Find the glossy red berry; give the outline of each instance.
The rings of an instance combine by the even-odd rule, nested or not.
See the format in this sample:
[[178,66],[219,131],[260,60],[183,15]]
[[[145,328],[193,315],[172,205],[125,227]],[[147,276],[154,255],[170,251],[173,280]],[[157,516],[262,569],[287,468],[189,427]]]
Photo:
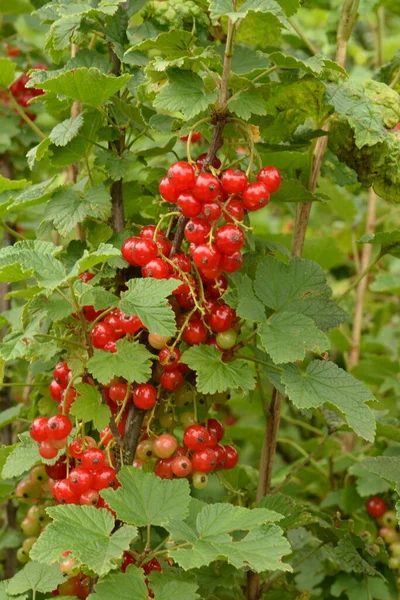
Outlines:
[[222,213],[222,209],[220,205],[218,203],[214,202],[207,202],[202,205],[202,215],[206,220],[211,221],[216,221],[220,218]]
[[155,387],[150,384],[144,383],[137,386],[133,392],[133,402],[135,406],[143,410],[148,410],[152,408],[155,404],[157,399],[157,391]]
[[203,206],[201,202],[196,198],[192,192],[188,191],[181,194],[178,199],[177,204],[181,210],[183,216],[190,218],[193,217],[197,217],[202,212]]
[[200,218],[193,218],[186,224],[184,232],[186,239],[190,242],[196,244],[201,244],[206,242],[208,238],[209,234],[211,230],[211,226],[209,222],[204,219]]
[[50,441],[44,441],[40,443],[39,448],[39,453],[42,458],[47,459],[52,459],[56,457],[58,453],[58,449],[53,446]]
[[79,504],[84,505],[95,506],[99,503],[100,497],[97,491],[93,490],[94,489],[90,489],[82,493],[79,499]]
[[215,453],[213,449],[209,448],[205,448],[201,450],[194,453],[191,458],[193,470],[199,472],[207,473],[215,469],[217,465],[217,458]]
[[67,480],[61,480],[56,482],[54,486],[54,495],[57,502],[61,504],[74,504],[78,502],[78,498],[71,488]]
[[368,500],[366,506],[368,514],[374,518],[378,518],[382,516],[387,511],[387,507],[385,501],[378,497],[374,496]]
[[205,342],[207,338],[207,331],[206,327],[200,318],[192,317],[183,331],[182,337],[184,341],[190,345],[194,345],[201,344]]
[[131,564],[136,564],[137,560],[133,554],[129,552],[125,552],[123,556],[123,561],[121,565],[121,572],[125,574],[127,567]]
[[115,383],[110,386],[109,389],[109,396],[112,401],[117,403],[122,402],[124,401],[127,396],[128,389],[128,385],[127,383],[119,382],[120,383]]
[[[85,444],[81,438],[77,439],[70,443],[68,449],[69,453],[73,458],[80,459],[83,452],[87,449],[96,447],[97,445],[96,441],[91,437],[85,435]],[[56,478],[52,474],[51,477]]]
[[122,329],[120,317],[121,314],[118,308],[110,313],[105,317],[103,322],[111,326],[114,331],[114,335],[116,340],[121,338],[124,334]]
[[165,347],[159,352],[158,359],[160,364],[164,370],[170,370],[175,369],[178,367],[181,356],[181,352],[176,348],[171,348]]
[[100,469],[104,466],[105,462],[105,456],[104,452],[96,448],[91,448],[82,453],[81,457],[82,467],[89,470],[96,471]]
[[175,203],[178,198],[180,193],[166,175],[161,181],[159,185],[159,192],[162,198],[167,201],[171,203]]
[[122,331],[127,334],[134,334],[141,329],[145,327],[144,326],[140,318],[134,315],[128,315],[124,313],[120,313],[120,322]]
[[243,264],[243,258],[241,252],[237,251],[230,255],[223,254],[221,258],[220,266],[223,272],[232,273],[240,270]]
[[183,442],[185,446],[191,450],[196,452],[207,448],[209,440],[209,433],[207,429],[203,425],[195,424],[186,428],[184,433]]
[[205,172],[199,174],[196,180],[194,187],[194,194],[200,201],[205,202],[210,202],[216,199],[219,195],[221,191],[221,186],[219,180],[215,176],[210,173]]
[[191,474],[192,470],[192,463],[190,459],[186,456],[175,456],[171,463],[171,467],[172,471],[175,476],[180,478],[182,477],[186,477]]
[[49,440],[49,434],[47,426],[48,418],[46,417],[38,417],[31,423],[30,428],[30,435],[33,440],[39,443]]
[[210,296],[215,299],[219,298],[228,288],[228,283],[226,279],[223,275],[220,275],[215,281],[206,285],[206,295]]
[[54,379],[50,382],[49,389],[50,394],[55,401],[57,402],[61,401],[61,400],[63,396],[64,387]]
[[109,467],[104,467],[98,470],[94,473],[93,482],[92,488],[97,491],[108,488],[116,488],[118,484],[116,472],[113,468]]
[[[194,143],[198,142],[201,139],[202,135],[200,132],[193,132],[191,138],[191,142]],[[189,139],[189,135],[185,135],[185,136],[180,137],[180,140],[184,142],[188,140]]]
[[248,179],[246,174],[239,169],[231,168],[222,172],[220,177],[221,185],[223,189],[226,194],[239,194],[244,191],[248,184]]
[[165,261],[160,258],[155,258],[147,263],[142,269],[142,274],[145,278],[149,277],[159,279],[167,279],[171,273],[170,272],[170,267]]
[[[204,153],[199,156],[196,160],[196,165],[199,170],[203,169],[207,157],[207,153]],[[218,170],[221,166],[222,163],[218,157],[215,157],[212,162],[212,166],[216,169]]]
[[226,304],[222,303],[217,305],[215,309],[209,317],[208,322],[213,331],[216,333],[224,332],[230,329],[235,317],[235,313],[233,309]]
[[[212,268],[206,268],[208,269],[202,268],[200,270],[200,275],[203,281],[207,283],[213,282],[214,280],[219,278],[222,274],[222,269],[220,265],[219,266]],[[221,263],[222,261],[223,255],[221,255]]]
[[197,267],[201,269],[213,269],[219,266],[221,259],[221,253],[215,244],[207,245],[209,244],[199,244],[194,250],[192,254],[193,260]]
[[227,222],[234,222],[234,220],[239,221],[243,221],[245,214],[245,210],[242,201],[237,198],[233,197],[224,205],[224,217]]
[[139,238],[135,238],[139,241],[136,241],[132,249],[132,257],[134,261],[134,264],[141,266],[145,266],[151,261],[157,258],[158,250],[157,243],[152,240],[145,239]]
[[56,415],[49,418],[47,422],[48,434],[48,439],[53,440],[62,440],[68,437],[72,430],[72,424],[70,420],[67,416],[63,415]]
[[168,169],[167,176],[169,180],[173,186],[177,191],[182,192],[190,189],[194,186],[195,180],[194,170],[191,164],[187,162],[183,161],[179,161],[175,163]]
[[224,427],[221,422],[216,419],[212,418],[208,420],[206,424],[207,430],[215,436],[218,443],[224,436],[225,431]]
[[239,457],[237,450],[232,446],[228,445],[224,445],[225,453],[226,454],[223,467],[226,471],[235,467],[238,461]]
[[153,450],[155,455],[159,458],[167,459],[171,457],[175,452],[178,447],[178,441],[172,434],[164,433],[154,439],[153,446]]
[[[66,478],[67,473],[67,463],[66,456],[64,455],[53,465],[45,465],[45,469],[48,476],[54,480],[58,480]],[[74,461],[71,462],[74,464]]]
[[270,199],[270,195],[267,188],[263,183],[259,182],[249,184],[243,193],[243,203],[246,209],[250,211],[256,211],[264,207],[269,203]]
[[165,389],[170,390],[168,391],[173,391],[181,387],[184,382],[183,374],[180,369],[173,369],[171,370],[165,371],[161,374],[160,379],[161,386]]
[[93,273],[87,272],[85,272],[79,275],[79,279],[84,282],[87,283],[92,280],[95,276]]
[[115,342],[114,341],[110,341],[108,342],[107,342],[103,349],[106,352],[116,353],[117,351],[117,347]]
[[257,180],[265,185],[269,193],[273,193],[277,191],[280,187],[282,181],[282,177],[280,171],[276,167],[272,166],[266,166],[259,171],[257,178]]
[[219,467],[223,468],[226,458],[226,451],[224,446],[218,443],[213,448],[214,451],[216,456],[217,462],[217,467]]
[[178,252],[172,256],[170,260],[182,271],[186,273],[190,273],[192,268],[192,265],[190,259],[186,254],[182,252]]
[[154,473],[162,479],[173,479],[173,475],[171,463],[172,463],[172,459],[170,458],[166,458],[168,459],[160,459],[157,461]]
[[[143,227],[142,228],[139,233],[139,237],[143,239],[148,239],[152,240],[154,239],[154,235],[156,231],[156,226],[151,224]],[[156,240],[158,241],[162,241],[167,239],[164,232],[160,229],[159,229],[157,233],[157,237]]]
[[66,388],[69,382],[70,370],[67,363],[64,361],[59,363],[54,367],[53,374],[54,379],[62,388]]
[[96,324],[92,330],[91,337],[92,345],[96,348],[100,349],[104,348],[107,343],[111,342],[116,340],[116,336],[114,330],[111,325],[101,322]]
[[88,490],[92,488],[93,478],[94,480],[93,474],[88,471],[88,470],[81,467],[72,470],[68,477],[68,481],[70,488],[74,494],[79,496]]
[[215,243],[217,247],[220,252],[226,255],[230,255],[237,251],[241,249],[245,241],[245,237],[243,232],[238,226],[231,224],[226,224],[219,228],[216,233],[215,238]]

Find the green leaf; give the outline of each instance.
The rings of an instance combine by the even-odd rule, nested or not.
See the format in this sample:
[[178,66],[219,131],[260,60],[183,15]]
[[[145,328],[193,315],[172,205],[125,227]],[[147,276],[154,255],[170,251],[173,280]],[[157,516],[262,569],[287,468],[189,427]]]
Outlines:
[[233,289],[229,289],[224,295],[224,300],[233,308],[234,308],[239,316],[246,319],[256,321],[263,321],[266,319],[264,305],[259,301],[255,295],[252,282],[248,275],[236,272],[232,274],[230,277],[234,284]]
[[349,473],[357,477],[356,486],[359,496],[366,498],[372,497],[370,495],[382,494],[390,490],[390,484],[380,477],[370,472],[361,464],[357,463],[349,468]]
[[152,473],[146,473],[134,467],[125,467],[118,473],[118,479],[122,486],[116,490],[106,489],[100,494],[117,514],[118,518],[130,524],[138,526],[164,526],[174,519],[184,519],[188,514],[188,509],[190,498],[190,488],[187,479],[163,480]]
[[79,27],[82,19],[80,15],[71,15],[57,20],[52,24],[48,33],[46,41],[46,49],[50,51],[55,50],[65,50],[70,44],[72,36]]
[[210,16],[213,22],[216,22],[221,16],[227,16],[234,22],[244,18],[248,13],[249,11],[258,12],[270,12],[277,16],[282,17],[284,16],[281,6],[274,0],[248,0],[239,6],[238,11],[233,11],[233,5],[231,0],[209,0],[210,8]]
[[334,557],[338,559],[341,567],[346,573],[359,573],[367,575],[377,575],[378,573],[367,561],[363,559],[355,547],[348,533],[345,537],[340,540],[335,550]]
[[198,590],[198,586],[195,578],[185,574],[179,570],[174,568],[170,568],[159,573],[154,571],[149,575],[150,587],[155,596],[155,600],[175,600],[179,598],[179,600],[199,600],[200,598],[197,592]]
[[104,288],[97,286],[84,291],[84,292],[80,298],[80,302],[82,306],[91,305],[97,310],[104,310],[112,306],[117,305],[118,301],[118,297]]
[[317,408],[326,404],[334,405],[345,417],[349,425],[358,435],[371,442],[374,440],[376,423],[372,409],[365,403],[374,399],[374,395],[360,382],[331,362],[322,360],[314,360],[308,366],[306,372],[301,372],[297,366],[288,364],[281,377],[290,400],[299,408]]
[[36,162],[38,162],[44,158],[48,152],[49,147],[51,144],[50,138],[46,138],[37,145],[32,148],[27,152],[26,156],[29,168],[32,170]]
[[64,120],[53,128],[49,135],[49,139],[57,146],[65,146],[73,139],[78,135],[79,131],[83,124],[83,116],[81,112],[77,117]]
[[98,186],[89,190],[83,197],[77,192],[70,188],[64,188],[56,192],[51,199],[47,207],[45,218],[53,222],[54,226],[61,235],[65,237],[77,224],[82,222],[86,217],[103,218],[107,218],[111,212],[111,205],[109,193],[104,186]]
[[106,386],[114,377],[122,377],[130,382],[143,383],[148,381],[151,375],[151,361],[154,357],[145,347],[144,345],[137,342],[132,342],[122,339],[116,343],[117,349],[117,353],[109,353],[102,350],[95,349],[94,356],[90,358],[87,364],[88,371],[92,374],[95,379]]
[[131,542],[137,535],[137,528],[125,525],[111,534],[115,527],[114,519],[108,510],[90,506],[64,505],[46,509],[49,515],[54,520],[48,525],[30,551],[31,559],[47,564],[52,564],[61,560],[66,548],[71,552],[71,558],[76,558],[79,564],[85,565],[101,576],[106,575],[111,569],[115,568],[122,557],[124,551],[128,550]]
[[108,424],[110,419],[111,413],[109,407],[102,403],[100,394],[96,387],[89,384],[82,383],[74,385],[79,395],[74,402],[70,410],[70,414],[76,417],[86,423],[92,421],[94,426],[98,431],[102,431]]
[[[166,526],[171,535],[171,541],[185,539],[185,548],[171,549],[169,553],[174,560],[185,570],[196,568],[207,565],[216,560],[226,560],[237,568],[242,568],[246,565],[257,572],[268,570],[291,570],[290,566],[282,562],[282,557],[291,552],[289,542],[284,538],[281,528],[269,523],[280,519],[282,515],[266,509],[249,509],[228,504],[217,504],[207,505],[200,511],[195,520],[191,519],[184,523],[175,520]],[[234,532],[247,530],[248,534],[244,537],[237,538],[232,536]]]
[[199,392],[207,394],[212,394],[225,391],[230,388],[235,389],[240,389],[246,391],[254,389],[255,385],[255,373],[249,368],[249,364],[243,360],[237,359],[231,362],[223,362],[220,352],[215,347],[204,345],[192,347],[183,353],[181,360],[196,372],[196,384]]
[[307,351],[309,351],[320,354],[330,348],[330,343],[328,337],[316,327],[311,319],[300,314],[285,312],[281,312],[273,315],[265,322],[260,325],[258,331],[262,345],[276,364],[292,362],[304,359]]
[[400,257],[400,230],[395,230],[390,232],[386,231],[373,234],[366,234],[361,237],[360,242],[364,243],[380,245],[381,247],[381,254],[390,254],[397,257]]
[[348,318],[346,313],[336,304],[331,299],[332,291],[326,283],[325,273],[318,263],[309,260],[294,258],[287,264],[267,255],[258,264],[254,285],[255,292],[259,299],[269,308],[275,311],[293,312],[304,315],[312,319],[319,328],[325,331],[337,326]]
[[[16,596],[14,595],[12,596],[8,594],[8,581],[1,581],[0,584],[0,600],[26,600],[27,596],[26,594]],[[0,0],[0,9],[1,11],[2,0]]]
[[3,193],[5,191],[26,188],[29,183],[28,181],[24,179],[18,180],[9,179],[0,174],[0,193]]
[[243,90],[233,97],[231,99],[228,104],[231,111],[234,113],[240,118],[244,120],[250,120],[252,115],[267,115],[266,101],[254,90]]
[[356,578],[352,575],[341,573],[339,573],[336,577],[335,581],[331,587],[330,591],[333,597],[343,597],[342,595],[344,592],[349,600],[370,600],[370,598],[374,598],[374,600],[391,600],[392,595],[386,582],[377,577],[365,577],[361,579]]
[[188,55],[191,55],[196,38],[193,34],[188,31],[182,30],[173,30],[168,32],[162,33],[154,39],[144,39],[143,41],[129,49],[126,54],[128,54],[133,51],[146,52],[150,50],[156,50],[160,53],[167,55],[169,59],[173,59]]
[[15,76],[16,65],[10,59],[6,58],[0,58],[0,89],[4,90],[9,88],[9,86],[13,83]]
[[173,112],[179,112],[187,119],[191,119],[208,108],[212,103],[216,101],[218,94],[216,90],[212,92],[205,92],[203,79],[194,72],[176,69],[172,69],[168,73],[169,84],[163,88],[154,101],[154,107],[162,111]]
[[38,450],[38,444],[30,437],[29,433],[19,435],[20,441],[10,453],[7,457],[4,464],[1,475],[3,479],[17,477],[30,470],[34,464],[41,460]]
[[321,201],[322,196],[312,193],[308,190],[296,179],[285,179],[282,182],[279,190],[273,194],[272,199],[273,202],[306,202]]
[[53,178],[35,185],[32,185],[13,197],[14,201],[12,206],[12,210],[22,210],[28,207],[38,205],[46,202],[49,197],[54,186],[55,178]]
[[176,328],[175,314],[167,300],[167,298],[177,286],[178,281],[174,279],[168,280],[161,280],[150,278],[143,279],[132,279],[127,282],[128,291],[122,293],[119,307],[125,314],[138,316],[151,333],[167,336],[171,336],[175,334]]
[[120,156],[118,156],[106,150],[99,152],[94,164],[99,168],[103,168],[108,176],[115,181],[122,179],[137,162],[137,158],[127,150]]
[[8,583],[8,593],[14,595],[23,593],[31,590],[44,593],[53,591],[58,585],[64,581],[64,576],[60,569],[59,565],[55,565],[49,566],[32,561],[26,564]]
[[400,484],[400,457],[384,456],[380,456],[378,457],[371,457],[364,460],[361,464],[366,470],[392,483]]
[[274,64],[280,68],[287,69],[299,69],[307,73],[321,76],[324,70],[333,70],[341,73],[346,74],[346,70],[336,62],[321,55],[316,55],[311,57],[304,61],[289,55],[285,55],[281,52],[273,52],[268,57]]
[[20,274],[19,279],[25,278],[27,272],[31,273],[42,287],[48,288],[52,288],[56,287],[65,275],[65,269],[61,262],[54,257],[61,251],[61,247],[56,247],[52,243],[37,240],[33,241],[19,241],[12,246],[3,247],[0,251],[0,281],[7,281],[10,271],[10,267],[18,269]]
[[143,570],[131,565],[130,565],[125,573],[115,573],[111,574],[94,586],[95,593],[89,595],[88,600],[109,600],[113,599],[124,600],[148,600],[148,590],[145,581]]
[[396,294],[400,294],[400,273],[379,273],[376,277],[374,281],[369,287],[371,291],[378,292],[387,292]]
[[26,13],[30,13],[34,11],[34,6],[27,0],[0,0],[0,14],[5,15],[16,15]]
[[[0,429],[13,422],[18,419],[23,408],[23,404],[18,404],[0,412]],[[4,368],[5,361],[0,358],[0,385],[3,381],[3,377],[1,374],[1,369]]]
[[120,257],[121,253],[118,249],[110,244],[105,244],[101,243],[95,252],[90,252],[85,250],[81,258],[76,263],[68,275],[67,279],[75,277],[82,273],[91,269],[98,264],[106,262],[110,259]]
[[124,87],[131,77],[131,75],[125,75],[118,77],[106,75],[96,68],[87,68],[81,67],[58,75],[58,76],[40,83],[42,88],[56,93],[91,106],[101,106],[113,95],[123,87]]

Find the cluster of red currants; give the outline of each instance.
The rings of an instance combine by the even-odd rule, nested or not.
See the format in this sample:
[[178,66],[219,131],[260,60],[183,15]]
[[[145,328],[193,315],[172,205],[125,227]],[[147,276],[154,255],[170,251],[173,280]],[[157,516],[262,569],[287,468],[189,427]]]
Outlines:
[[213,471],[224,469],[228,470],[233,468],[238,462],[238,452],[233,446],[220,444],[225,432],[222,424],[217,419],[209,419],[205,425],[197,424],[192,424],[185,429],[183,437],[183,446],[179,446],[178,440],[172,434],[164,433],[154,438],[149,438],[146,434],[138,445],[134,465],[140,468],[148,461],[156,457],[157,461],[153,471],[162,479],[168,479],[190,477],[195,488],[201,489],[207,486],[208,482],[207,474]]
[[[125,552],[123,557],[123,561],[121,566],[121,570],[124,574],[129,565],[139,563],[145,575],[149,575],[151,572],[155,571],[162,572],[162,565],[157,558],[153,558],[145,562],[141,561],[141,557],[136,555],[132,552]],[[149,587],[149,583],[148,579],[144,579],[148,589],[148,598],[154,598],[154,595],[152,591]],[[167,559],[162,559],[162,561],[169,565],[173,564],[172,563],[171,559]]]
[[[39,96],[45,93],[41,88],[27,88],[26,86],[30,79],[29,75],[21,74],[10,86],[9,90],[18,104],[25,109],[27,108],[31,99]],[[37,64],[31,67],[36,70],[47,70],[47,66],[43,64]],[[7,105],[9,101],[6,93],[2,93],[0,99],[3,104]],[[27,116],[33,121],[38,117],[35,113],[26,111]],[[11,55],[15,57],[15,54]]]
[[[380,527],[379,531],[379,535],[384,541],[387,544],[390,557],[388,561],[388,566],[393,570],[400,571],[400,539],[399,524],[396,512],[397,511],[388,509],[386,502],[381,498],[374,496],[368,500],[366,507],[368,514],[375,519]],[[400,590],[400,577],[397,582],[399,588]]]
[[52,459],[56,457],[60,449],[65,447],[68,442],[68,437],[72,430],[72,424],[69,418],[65,415],[56,415],[51,417],[38,417],[31,423],[30,430],[30,434],[33,440],[39,443],[39,454],[45,459]]
[[62,361],[56,365],[53,371],[53,378],[49,385],[49,391],[51,396],[58,405],[58,409],[60,413],[69,413],[70,408],[76,397],[76,391],[74,387],[70,385],[71,372],[66,362]]

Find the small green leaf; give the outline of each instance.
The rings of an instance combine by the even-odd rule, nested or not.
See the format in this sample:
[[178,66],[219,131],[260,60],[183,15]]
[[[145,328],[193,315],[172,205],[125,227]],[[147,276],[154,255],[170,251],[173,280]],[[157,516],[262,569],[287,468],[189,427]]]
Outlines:
[[284,14],[279,3],[274,0],[248,0],[240,5],[237,11],[233,11],[233,5],[231,0],[209,0],[210,8],[210,15],[213,22],[216,22],[221,16],[227,16],[234,22],[244,18],[250,11],[257,12],[270,12],[275,15],[283,18]]
[[4,90],[9,88],[9,86],[13,83],[15,76],[16,65],[10,59],[6,58],[0,58],[0,89]]
[[128,550],[131,542],[137,535],[137,528],[125,525],[112,533],[115,527],[114,519],[108,510],[90,506],[64,505],[46,509],[49,515],[54,520],[48,525],[30,551],[30,555],[32,559],[49,565],[61,561],[66,548],[71,552],[71,558],[76,558],[79,564],[85,565],[101,576],[105,575],[116,566],[122,557],[124,551]]
[[154,571],[149,575],[150,587],[155,596],[155,600],[186,600],[199,600],[201,598],[197,592],[198,588],[195,577],[184,573],[182,571],[175,568],[170,568],[161,572],[156,572]]
[[[0,429],[13,422],[18,419],[23,408],[23,404],[18,404],[0,412]],[[5,361],[0,357],[0,385],[3,381],[3,377],[1,371],[4,367]]]
[[336,62],[329,59],[321,55],[316,55],[311,57],[304,61],[290,55],[285,55],[281,52],[274,52],[269,55],[269,59],[277,66],[280,68],[289,69],[299,69],[307,73],[318,75],[322,75],[324,70],[333,70],[344,74],[346,73],[345,69]]
[[179,282],[175,279],[167,280],[161,280],[150,278],[143,279],[132,279],[127,282],[128,291],[121,293],[120,309],[126,314],[138,316],[151,333],[168,336],[174,335],[176,331],[175,315],[167,299]]
[[316,327],[312,319],[300,314],[285,312],[281,312],[273,315],[266,321],[260,325],[258,330],[262,345],[276,364],[283,363],[293,362],[304,359],[307,350],[309,351],[320,354],[330,348],[330,343],[328,337]]
[[362,462],[362,466],[368,471],[392,483],[400,484],[400,457],[390,456],[380,456],[376,457],[371,457],[367,458]]
[[117,305],[118,301],[118,297],[104,288],[99,286],[98,286],[85,290],[80,298],[80,302],[82,306],[91,305],[97,310],[104,310],[112,306]]
[[102,431],[108,424],[110,419],[111,413],[109,407],[102,403],[100,394],[96,387],[89,384],[82,383],[74,385],[79,395],[74,402],[70,410],[70,414],[76,417],[86,423],[92,421],[94,426],[98,431]]
[[57,146],[65,146],[73,139],[78,135],[79,131],[83,124],[83,116],[81,112],[77,117],[64,120],[53,128],[49,135],[49,139]]
[[373,411],[366,402],[375,400],[374,395],[359,381],[330,361],[314,360],[308,366],[306,372],[301,372],[296,365],[287,365],[282,376],[282,380],[285,386],[288,397],[298,408],[316,408],[328,404],[335,406],[345,417],[349,425],[358,435],[371,442],[374,440],[376,424]]
[[69,279],[76,277],[80,274],[91,269],[98,264],[106,262],[110,259],[120,257],[120,251],[115,247],[110,244],[105,244],[101,243],[95,252],[90,252],[85,250],[81,258],[79,258],[66,278]]
[[151,525],[156,526],[163,526],[173,519],[183,519],[187,516],[190,497],[190,488],[186,479],[177,479],[169,481],[162,480],[152,473],[146,473],[134,467],[124,467],[117,476],[122,486],[116,490],[106,489],[100,494],[117,514],[118,518],[130,524],[141,526]]
[[225,391],[230,388],[235,389],[241,389],[246,391],[254,389],[255,385],[255,373],[244,360],[237,359],[231,362],[223,362],[220,352],[215,347],[204,345],[190,347],[191,348],[183,353],[181,360],[196,372],[196,382],[198,391],[207,394],[212,394]]
[[125,573],[112,573],[94,586],[95,593],[89,595],[88,600],[109,600],[113,599],[124,600],[147,600],[149,592],[145,582],[144,571],[130,564]]
[[29,433],[19,435],[20,441],[6,458],[1,475],[3,479],[17,477],[30,470],[32,466],[40,460],[37,443],[30,437]]
[[63,188],[55,193],[48,204],[45,216],[46,220],[52,221],[55,227],[64,238],[77,224],[82,222],[86,217],[103,218],[107,218],[111,212],[111,205],[109,193],[104,186],[99,186],[92,188],[83,196],[77,192],[70,188]]
[[42,287],[49,288],[53,288],[58,285],[65,275],[65,269],[61,262],[54,257],[61,252],[61,247],[56,247],[52,243],[37,240],[33,241],[30,240],[18,242],[12,246],[3,247],[0,251],[0,281],[6,281],[9,274],[9,267],[14,267],[25,272],[32,273]]
[[4,191],[13,190],[24,188],[26,188],[29,184],[28,180],[23,179],[19,180],[15,180],[7,178],[0,174],[0,193],[3,193]]
[[173,69],[168,72],[169,84],[161,90],[154,102],[155,108],[163,111],[172,112],[180,112],[187,119],[191,119],[201,112],[206,110],[217,98],[218,94],[216,90],[212,92],[205,92],[203,79],[197,74],[189,71]]
[[278,191],[273,194],[272,199],[273,202],[306,202],[321,201],[321,196],[312,193],[308,190],[296,179],[289,179],[285,178],[282,183]]
[[[27,594],[19,595],[18,596],[12,595],[14,596],[9,595],[8,590],[8,581],[1,581],[0,584],[0,600],[26,600],[27,598]],[[2,0],[0,0],[0,9],[1,11]]]
[[243,90],[233,97],[231,99],[228,104],[231,111],[237,115],[240,118],[244,120],[250,120],[252,115],[258,115],[262,116],[267,114],[266,101],[254,90]]
[[92,374],[95,379],[106,386],[114,377],[122,377],[130,382],[143,383],[148,381],[151,375],[151,361],[154,357],[145,347],[144,345],[137,342],[132,342],[122,339],[116,343],[117,349],[117,353],[109,353],[102,350],[95,349],[94,356],[90,358],[87,364],[88,371]]
[[392,254],[393,256],[400,257],[400,230],[389,231],[380,232],[373,234],[366,234],[360,238],[360,242],[369,244],[380,245],[382,254]]
[[265,313],[265,309],[262,303],[255,295],[252,282],[248,275],[236,272],[231,275],[234,286],[233,288],[228,290],[224,295],[224,299],[231,307],[235,309],[238,315],[243,318],[254,321],[264,321],[266,317]]
[[130,153],[127,149],[120,157],[106,150],[99,152],[94,164],[99,168],[103,168],[108,176],[115,181],[123,178],[136,163],[137,159],[134,154]]
[[31,590],[43,593],[50,592],[57,588],[58,585],[64,581],[64,576],[60,569],[59,565],[55,565],[49,566],[32,561],[26,564],[8,583],[8,593],[14,595],[23,593]]

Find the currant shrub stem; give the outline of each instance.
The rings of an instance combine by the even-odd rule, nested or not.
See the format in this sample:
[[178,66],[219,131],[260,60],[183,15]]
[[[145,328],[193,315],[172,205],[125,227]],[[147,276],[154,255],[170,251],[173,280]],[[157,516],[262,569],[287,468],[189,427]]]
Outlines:
[[34,337],[43,338],[53,340],[63,344],[71,345],[72,346],[81,348],[85,350],[87,350],[87,346],[64,337],[59,337],[48,334],[35,334]]
[[319,51],[313,43],[309,40],[300,27],[292,18],[287,17],[287,19],[290,24],[300,38],[304,43],[309,50],[310,50],[311,54],[315,55],[319,54]]
[[21,240],[25,240],[26,238],[13,229],[8,224],[3,221],[1,221],[0,226],[1,227],[11,235],[17,239]]

